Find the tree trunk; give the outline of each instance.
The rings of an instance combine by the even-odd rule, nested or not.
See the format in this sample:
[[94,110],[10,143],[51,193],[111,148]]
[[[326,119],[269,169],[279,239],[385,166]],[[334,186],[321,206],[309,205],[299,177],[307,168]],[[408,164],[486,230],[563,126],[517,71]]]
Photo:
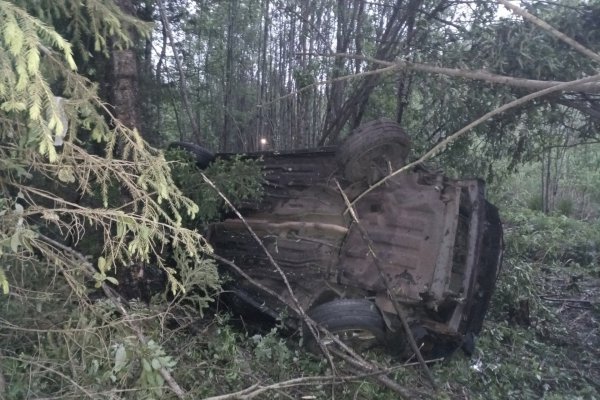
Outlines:
[[133,128],[140,129],[140,125],[138,105],[138,80],[137,59],[134,49],[126,49],[124,50],[112,50],[112,97],[111,102],[114,108],[114,114],[116,118],[129,128]]
[[173,53],[175,62],[179,76],[179,85],[180,93],[184,108],[188,116],[192,130],[192,136],[198,141],[201,137],[201,133],[187,93],[187,85],[183,68],[175,43],[164,5],[162,0],[158,0],[159,10],[164,31],[168,37]]
[[[348,97],[340,109],[335,112],[334,117],[327,120],[320,142],[321,145],[337,141],[346,123],[351,119],[353,128],[360,124],[370,96],[372,92],[381,79],[381,75],[378,74],[365,77],[354,91]],[[405,10],[402,6],[403,0],[397,0],[391,15],[387,20],[387,23],[383,32],[377,41],[379,44],[376,53],[376,59],[389,60],[394,59],[402,48],[402,42],[400,39],[402,32],[402,28],[411,25],[410,21],[414,21],[419,8],[423,0],[412,0],[407,4]]]
[[228,13],[228,21],[226,45],[226,55],[224,77],[224,88],[223,107],[224,111],[223,120],[223,129],[221,134],[220,147],[220,151],[227,151],[230,145],[229,142],[229,131],[232,129],[231,124],[231,106],[233,83],[233,36],[236,18],[237,0],[232,0],[229,2]]
[[[114,49],[111,53],[111,103],[114,108],[114,114],[126,127],[140,129],[140,124],[138,104],[138,94],[139,90],[138,83],[138,61],[134,48],[122,49],[124,50]],[[116,2],[123,12],[130,15],[135,15],[135,8],[132,0],[117,0]],[[133,43],[136,43],[138,38],[135,32],[129,32]]]

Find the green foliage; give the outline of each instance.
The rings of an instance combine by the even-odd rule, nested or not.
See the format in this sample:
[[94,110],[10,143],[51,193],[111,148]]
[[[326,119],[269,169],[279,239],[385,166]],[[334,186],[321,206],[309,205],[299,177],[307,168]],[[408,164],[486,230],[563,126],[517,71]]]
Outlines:
[[557,201],[556,207],[557,211],[562,215],[568,217],[572,216],[572,215],[574,211],[574,202],[572,199],[568,198],[562,198]]
[[584,266],[597,263],[600,249],[600,225],[597,221],[591,222],[578,221],[562,215],[555,215],[547,216],[540,212],[527,209],[519,209],[517,210],[508,210],[504,213],[507,235],[507,252],[515,257],[522,259],[544,263],[560,262],[566,264],[574,262]]
[[[133,18],[124,16],[113,1],[90,0],[82,3],[71,1],[48,2],[48,13],[40,12],[41,5],[28,2],[0,2],[0,67],[3,72],[0,82],[0,147],[3,196],[18,192],[22,203],[29,205],[25,218],[19,219],[19,226],[11,225],[10,218],[18,209],[4,208],[0,241],[12,237],[13,251],[21,235],[41,220],[61,232],[70,234],[74,242],[78,242],[88,225],[99,232],[107,270],[136,260],[149,261],[152,257],[168,274],[174,290],[182,289],[156,250],[167,243],[184,248],[189,257],[200,260],[200,254],[210,248],[199,234],[181,227],[182,217],[194,217],[199,207],[179,191],[172,180],[169,167],[161,153],[149,147],[136,130],[130,130],[114,119],[96,92],[96,86],[77,72],[70,45],[52,25],[79,12],[98,11],[88,16],[88,34],[103,35],[106,42],[112,41],[117,47],[130,43],[127,30],[134,22]],[[88,153],[83,137],[99,143],[107,157]],[[118,202],[109,205],[108,192],[116,186],[120,194]],[[100,192],[101,206],[88,200],[94,191]],[[80,31],[77,17],[70,28]],[[97,276],[101,282],[107,279],[103,270]],[[34,241],[39,250],[41,245]]]
[[[588,323],[582,322],[583,317],[580,311],[560,315],[565,305],[545,301],[543,297],[566,298],[583,296],[579,291],[569,292],[578,284],[569,281],[575,276],[585,280],[590,280],[598,263],[599,226],[597,221],[579,221],[560,215],[547,216],[540,212],[514,204],[503,210],[506,250],[503,266],[484,328],[477,342],[476,352],[471,359],[456,355],[448,361],[435,366],[435,374],[449,389],[448,398],[461,394],[473,399],[535,398],[562,399],[593,399],[600,395],[594,381],[595,372],[600,367],[594,354],[588,350],[589,343],[580,338],[596,335],[598,327],[593,306],[588,312],[592,313]],[[518,312],[525,312],[527,321],[518,321]],[[516,197],[522,194],[512,191]],[[521,188],[516,182],[514,188]]]
[[[282,337],[282,332],[275,328],[269,331],[264,330],[250,336],[244,329],[236,328],[228,315],[218,313],[201,334],[193,337],[179,336],[171,345],[183,349],[179,353],[178,365],[186,364],[190,368],[180,368],[175,371],[177,380],[189,386],[191,397],[200,398],[228,393],[244,389],[252,385],[258,380],[265,385],[305,375],[316,375],[325,373],[327,363],[323,360],[318,360]],[[326,396],[327,387],[317,385],[313,387],[299,388],[295,393],[306,395]],[[276,392],[267,392],[267,396],[278,396]]]
[[457,355],[450,360],[435,367],[435,373],[458,393],[469,393],[469,399],[493,399],[520,398],[583,399],[594,398],[599,394],[583,375],[577,372],[566,347],[550,343],[539,336],[533,331],[501,323],[488,323],[487,329],[479,339],[476,353],[471,360]]
[[[113,0],[0,0],[0,238],[1,372],[7,383],[6,398],[170,398],[158,369],[166,367],[194,398],[240,390],[259,382],[266,384],[294,377],[329,373],[327,363],[284,340],[277,330],[251,335],[221,316],[198,321],[219,282],[214,263],[201,255],[211,249],[199,234],[181,227],[195,217],[203,223],[217,218],[223,210],[220,197],[202,181],[198,170],[188,162],[166,163],[161,152],[148,147],[140,135],[116,122],[97,94],[97,85],[76,72],[90,56],[131,45],[130,30],[147,36],[148,26],[121,13]],[[597,271],[600,228],[597,222],[574,221],[566,216],[597,217],[600,185],[597,151],[574,153],[559,184],[566,189],[555,206],[563,215],[546,216],[530,210],[504,210],[507,227],[507,257],[488,323],[473,361],[458,357],[434,367],[445,398],[595,398],[599,396],[581,365],[598,368],[593,356],[564,341],[565,326],[540,299],[547,278],[559,268],[579,272]],[[190,57],[185,56],[201,124],[207,126],[207,140],[215,142],[225,114],[242,141],[266,128],[286,145],[294,142],[296,124],[317,126],[327,105],[317,91],[307,91],[285,103],[275,101],[257,113],[254,100],[267,102],[328,75],[333,63],[295,55],[296,39],[313,33],[286,36],[288,27],[296,28],[300,6],[277,7],[270,16],[260,15],[261,1],[238,2],[240,13],[226,2],[208,2],[196,13],[185,12],[179,22],[186,39],[180,45]],[[438,21],[418,17],[419,32],[410,49],[412,59],[446,66],[484,68],[532,78],[567,79],[594,72],[594,66],[575,52],[566,50],[528,24],[515,21],[492,22],[492,2],[475,3],[468,29],[439,29]],[[563,144],[570,124],[586,138],[597,134],[578,112],[567,115],[565,108],[536,105],[522,112],[509,113],[477,130],[478,137],[455,142],[439,160],[457,171],[498,176],[497,165],[509,172],[518,164],[538,157],[546,147]],[[417,74],[410,77],[411,87],[404,123],[415,135],[415,149],[424,150],[484,112],[519,95],[519,91]],[[86,278],[81,260],[39,239],[42,233],[68,236],[69,243],[95,242],[96,283],[116,282],[111,273],[139,260],[154,263],[167,273],[170,291],[168,304],[156,297],[150,304],[130,303],[131,317],[152,339],[142,346],[109,301],[90,301],[93,279]],[[262,192],[260,161],[235,158],[217,161],[204,172],[237,206],[256,201]],[[598,44],[596,0],[582,5],[552,8],[549,2],[535,2],[531,10],[595,48]],[[368,380],[332,387],[327,383],[272,393],[286,398],[305,396],[347,398],[393,399],[395,395]],[[311,51],[329,53],[327,39],[335,37],[333,3],[323,3],[312,20],[321,38]],[[396,77],[377,89],[364,115],[379,117],[382,109],[391,114],[397,106]],[[515,327],[505,320],[521,299],[531,301],[534,325],[529,329]],[[284,55],[257,66],[261,50],[274,47],[262,41],[262,27],[268,32],[270,23],[283,29],[272,29]],[[501,190],[502,201],[522,205],[539,194],[539,188],[520,178],[528,186],[519,191]],[[392,376],[404,385],[418,385],[422,378],[415,369],[395,368]],[[373,34],[379,21],[369,12],[365,26],[364,55],[374,52]],[[107,157],[86,153],[93,141]],[[223,106],[226,85],[234,88],[229,105]],[[452,6],[439,17],[456,22]],[[390,368],[396,362],[383,355],[377,362]],[[173,112],[162,116],[174,126],[179,116]],[[234,37],[226,37],[223,27],[231,23]],[[360,70],[358,63],[347,61],[344,68]],[[228,81],[222,73],[238,67]],[[531,180],[538,180],[539,170],[533,167]],[[95,76],[94,70],[85,68],[85,76]],[[203,68],[195,62],[205,59]]]
[[527,206],[529,210],[542,212],[543,210],[543,196],[540,194],[536,194],[531,196],[527,202]]
[[[550,212],[556,212],[560,214],[582,220],[595,220],[600,214],[600,161],[598,144],[589,144],[563,149],[558,152],[546,153],[545,157],[552,156],[551,162],[548,201]],[[491,188],[490,197],[498,204],[512,209],[516,205],[528,208],[535,211],[542,211],[543,195],[541,188],[541,176],[546,180],[548,170],[543,167],[541,162],[533,162],[520,166],[514,171],[495,181]],[[510,168],[506,163],[496,163],[498,170]]]
[[[164,388],[157,370],[174,368],[174,359],[163,350],[161,331],[167,311],[165,302],[142,307],[130,304],[130,315],[154,340],[142,346],[128,327],[132,322],[123,320],[111,302],[91,302],[90,285],[107,283],[120,284],[112,274],[143,262],[151,263],[166,274],[173,299],[169,312],[188,309],[191,302],[197,312],[206,307],[219,283],[215,264],[203,256],[212,249],[198,232],[182,227],[182,218],[193,218],[199,207],[182,194],[173,181],[170,168],[161,151],[149,147],[137,130],[128,128],[115,118],[97,92],[97,85],[78,72],[76,63],[94,51],[107,53],[130,44],[130,29],[147,27],[122,13],[115,2],[109,0],[59,1],[0,1],[0,285],[2,289],[2,326],[11,328],[0,340],[3,378],[9,378],[7,397],[13,399],[39,397],[110,398],[131,392],[131,398],[157,398]],[[94,252],[80,254],[82,239],[95,241]],[[98,273],[91,277],[87,255],[92,256]],[[80,45],[78,54],[73,54],[69,39]],[[96,49],[85,48],[91,36]],[[184,293],[193,291],[188,301],[184,302]]]
[[259,201],[263,193],[261,159],[252,159],[237,155],[229,159],[218,159],[212,163],[204,171],[197,169],[192,156],[181,150],[169,150],[166,155],[168,159],[175,161],[172,166],[174,180],[186,196],[193,200],[199,207],[198,220],[204,223],[218,219],[226,208],[223,200],[203,179],[201,175],[203,172],[236,207],[245,204]]
[[20,295],[0,299],[3,311],[1,321],[5,334],[0,338],[2,373],[7,382],[6,398],[10,400],[44,396],[52,394],[59,397],[75,397],[112,398],[125,389],[125,398],[136,399],[165,398],[164,383],[157,369],[162,367],[170,371],[176,366],[176,360],[165,352],[164,341],[160,319],[155,316],[166,311],[166,304],[150,307],[133,302],[130,306],[130,318],[144,322],[143,328],[159,341],[151,339],[144,346],[128,329],[126,323],[118,314],[114,304],[104,298],[84,307],[75,302],[65,300],[64,295],[70,295],[69,285],[83,285],[83,278],[62,269],[62,273],[68,274],[69,280],[56,279],[59,269],[54,266],[34,262],[24,265],[11,264],[7,274],[15,293]]
[[129,33],[133,31],[144,37],[148,37],[152,26],[122,12],[114,1],[96,0],[73,1],[69,0],[43,0],[33,2],[29,0],[14,0],[15,5],[21,8],[29,14],[41,20],[56,26],[60,36],[69,37],[81,59],[88,59],[92,51],[107,54],[113,47],[124,48],[134,45]]

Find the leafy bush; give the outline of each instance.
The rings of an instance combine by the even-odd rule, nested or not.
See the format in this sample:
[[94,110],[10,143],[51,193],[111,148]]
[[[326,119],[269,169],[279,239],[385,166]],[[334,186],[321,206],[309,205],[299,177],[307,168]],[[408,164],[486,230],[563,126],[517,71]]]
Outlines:
[[487,328],[479,339],[476,352],[471,359],[455,356],[448,361],[437,365],[435,369],[436,375],[443,381],[447,381],[451,390],[462,396],[474,399],[497,400],[512,398],[517,399],[532,399],[536,398],[553,399],[592,399],[599,394],[581,373],[574,372],[575,364],[568,355],[568,350],[561,346],[551,344],[539,337],[535,331],[516,327],[503,323],[488,323]]
[[206,175],[234,205],[239,206],[247,202],[257,202],[263,194],[261,160],[248,158],[238,155],[228,159],[219,158],[208,166],[205,170],[198,169],[192,156],[183,150],[169,150],[166,154],[167,158],[172,161],[172,172],[175,182],[185,195],[194,201],[200,207],[197,216],[197,221],[208,222],[219,218],[223,211],[225,201],[202,179],[202,174]]
[[540,212],[522,208],[515,210],[508,210],[504,213],[507,249],[508,256],[545,263],[551,263],[557,261],[567,264],[573,262],[580,264],[584,266],[598,263],[600,248],[600,222],[588,222],[572,219],[562,215],[545,215]]

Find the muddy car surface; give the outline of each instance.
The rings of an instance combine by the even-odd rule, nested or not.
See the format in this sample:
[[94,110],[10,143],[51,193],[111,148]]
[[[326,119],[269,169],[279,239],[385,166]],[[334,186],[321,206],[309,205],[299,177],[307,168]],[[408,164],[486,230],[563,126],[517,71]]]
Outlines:
[[[300,304],[315,321],[357,346],[386,343],[398,350],[404,347],[404,333],[395,308],[367,244],[357,225],[346,211],[344,200],[337,186],[337,181],[349,198],[353,199],[391,170],[404,165],[411,141],[398,125],[388,120],[376,120],[357,129],[341,146],[289,152],[266,152],[247,155],[251,157],[262,157],[266,178],[264,199],[259,205],[245,209],[243,213],[247,222],[260,238],[285,274]],[[480,331],[500,266],[502,250],[502,229],[496,208],[485,200],[483,181],[476,179],[456,180],[445,177],[442,173],[417,166],[409,172],[397,175],[368,193],[355,206],[361,225],[368,234],[385,278],[408,319],[414,336],[425,345],[425,351],[443,346],[458,347]],[[287,323],[300,325],[293,312],[294,303],[280,275],[240,220],[232,217],[210,226],[209,239],[220,256],[233,261],[256,281],[278,295],[273,297],[243,279],[238,280],[233,290],[238,299],[273,317],[287,316]]]

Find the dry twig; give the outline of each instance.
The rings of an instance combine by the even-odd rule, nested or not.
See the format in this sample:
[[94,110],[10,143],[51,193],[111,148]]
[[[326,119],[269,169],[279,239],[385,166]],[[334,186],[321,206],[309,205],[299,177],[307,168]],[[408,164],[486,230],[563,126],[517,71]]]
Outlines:
[[[545,80],[538,80],[514,77],[492,73],[483,69],[477,70],[450,68],[431,65],[420,63],[401,60],[388,61],[362,55],[342,53],[327,55],[319,55],[325,57],[339,57],[362,60],[377,64],[384,66],[384,68],[375,70],[381,72],[388,72],[393,66],[397,70],[411,70],[465,79],[483,81],[489,83],[502,85],[531,90],[540,90],[566,83],[565,81]],[[590,82],[570,87],[568,90],[587,93],[591,94],[600,92],[600,85],[596,82]],[[351,78],[355,75],[351,75],[344,78]]]
[[351,215],[353,220],[368,248],[370,254],[374,262],[387,293],[401,322],[409,343],[420,364],[433,388],[437,388],[434,378],[426,363],[414,338],[404,311],[398,302],[394,293],[385,274],[379,258],[374,248],[373,242],[368,233],[361,224],[357,215],[348,198],[337,180],[335,182]]
[[[232,210],[242,222],[254,239],[259,245],[268,258],[270,262],[282,278],[290,295],[294,302],[295,310],[309,329],[320,347],[321,350],[327,358],[335,377],[335,365],[328,349],[319,338],[318,330],[322,332],[348,354],[347,357],[353,360],[353,365],[357,366],[364,370],[377,375],[377,379],[386,386],[396,392],[403,398],[412,398],[410,392],[393,381],[385,375],[387,372],[364,359],[326,329],[317,325],[304,311],[295,295],[286,275],[270,253],[262,241],[237,209],[209,178],[202,174],[204,181],[211,186]],[[229,266],[242,273],[242,276],[249,277],[244,272],[231,261],[225,260]],[[276,298],[286,304],[281,297],[271,291],[266,292],[270,294],[274,294]],[[252,279],[248,280],[259,288],[264,287]],[[219,259],[224,260],[220,256]]]
[[203,172],[201,175],[204,181],[216,191],[217,193],[232,210],[242,222],[248,231],[264,252],[272,266],[274,267],[282,279],[293,302],[297,312],[308,327],[318,344],[321,350],[328,360],[334,373],[335,371],[335,365],[332,358],[327,349],[319,339],[318,331],[314,322],[306,313],[302,307],[293,290],[286,275],[266,247],[263,242],[249,225],[245,219],[237,209],[231,202],[216,186]]
[[[136,324],[123,304],[120,295],[113,289],[105,283],[101,283],[101,287],[106,296],[109,298],[120,314],[126,318],[126,323],[135,334],[138,339],[142,344],[146,345],[148,340],[140,327]],[[89,277],[93,277],[97,272],[95,268],[83,255],[71,248],[41,234],[38,234],[38,237],[41,241],[75,257],[81,264],[84,268],[84,270]],[[168,370],[161,366],[159,372],[164,380],[178,398],[183,399],[185,396],[185,392],[173,377]]]

